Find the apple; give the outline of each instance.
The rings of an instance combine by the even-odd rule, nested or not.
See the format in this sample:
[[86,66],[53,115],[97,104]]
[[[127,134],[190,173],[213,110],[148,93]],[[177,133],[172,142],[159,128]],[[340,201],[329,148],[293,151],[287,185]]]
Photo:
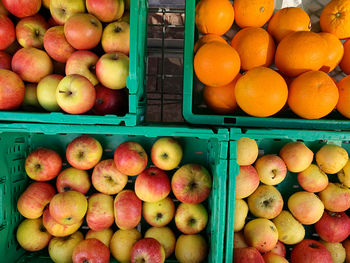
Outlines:
[[244,166],[253,164],[256,160],[258,156],[258,146],[255,140],[245,137],[241,138],[237,141],[237,164],[241,166]]
[[68,58],[65,69],[66,75],[77,74],[86,77],[94,86],[98,84],[99,82],[96,76],[95,71],[95,67],[98,60],[99,59],[97,55],[90,51],[85,50],[81,50],[75,52]]
[[79,13],[84,13],[85,11],[85,1],[83,0],[50,0],[50,12],[53,18],[56,22],[56,23],[60,25],[64,25],[68,18],[74,14]]
[[309,192],[319,192],[323,190],[327,187],[329,180],[328,182],[328,177],[317,165],[313,164],[310,165],[310,166],[303,171],[299,173],[297,178],[298,182],[303,189]]
[[296,141],[298,142],[291,142],[284,145],[281,149],[279,154],[285,163],[289,171],[296,173],[301,172],[307,168],[309,167],[312,162],[314,154],[313,153],[303,142]]
[[255,168],[259,176],[261,182],[268,185],[274,185],[278,184],[282,182],[286,176],[287,172],[287,168],[285,163],[284,162],[279,156],[272,154],[268,154],[261,157],[257,160],[255,164]]
[[31,152],[27,157],[25,161],[25,170],[28,176],[32,179],[38,181],[48,181],[54,179],[59,173],[62,167],[62,160],[58,153],[50,149],[44,148],[38,148]]
[[41,79],[37,86],[37,98],[40,105],[42,107],[46,110],[50,112],[53,112],[61,110],[60,109],[59,105],[57,104],[56,95],[56,90],[59,83],[63,78],[63,76],[61,75],[55,74],[51,74]]
[[248,197],[248,204],[250,212],[255,216],[270,219],[274,218],[279,215],[283,208],[284,202],[281,193],[273,186],[269,185],[265,185],[261,184],[256,190],[253,194]]
[[80,136],[71,141],[67,146],[66,153],[66,157],[69,164],[78,169],[87,170],[92,168],[100,161],[102,157],[103,151],[102,147],[99,141],[94,138],[90,136]]
[[37,83],[43,78],[53,72],[53,65],[51,60],[47,53],[41,50],[31,47],[23,48],[17,51],[14,55],[12,59],[12,70],[20,76],[22,80],[29,82]]
[[236,187],[235,198],[238,199],[242,199],[247,197],[251,195],[258,187],[260,182],[258,173],[257,172],[255,168],[251,165],[243,165],[245,166],[240,165],[239,168],[239,172],[237,176],[236,177]]
[[317,233],[324,241],[336,243],[344,241],[350,234],[350,219],[348,215],[343,212],[338,213],[334,212],[324,211],[322,218],[315,224],[315,229]]
[[342,244],[346,251],[346,258],[345,262],[348,263],[350,262],[350,239],[346,239],[348,240],[345,240]]
[[79,50],[87,49],[91,49],[95,47],[99,44],[102,34],[102,25],[100,21],[94,16],[90,14],[82,13],[77,13],[69,17],[64,26],[64,33],[67,40],[75,49],[81,49]]
[[110,257],[110,253],[108,247],[100,241],[97,239],[93,238],[91,239],[87,239],[82,241],[78,243],[78,245],[74,248],[72,257],[73,261],[73,263],[90,263],[88,262],[95,263],[93,262],[100,263],[109,263]]
[[180,235],[177,240],[175,248],[175,255],[176,259],[180,262],[202,262],[207,256],[208,252],[208,248],[207,244],[205,240],[201,235],[197,234],[198,235]]
[[122,262],[130,262],[131,258],[131,252],[133,247],[136,242],[142,238],[140,232],[135,229],[132,229],[128,230],[119,230],[114,233],[110,242],[110,250],[113,256],[117,261]]
[[206,168],[200,165],[196,164],[188,164],[184,165],[176,171],[172,178],[171,184],[172,190],[176,198],[180,201],[184,203],[196,204],[202,202],[207,199],[210,193],[212,185],[212,180],[210,175]]
[[4,50],[8,48],[15,40],[16,39],[15,32],[15,28],[13,23],[8,17],[4,15],[0,15],[0,50]]
[[146,238],[153,238],[157,240],[162,246],[164,248],[165,254],[165,258],[168,258],[173,253],[175,249],[176,239],[175,235],[169,227],[150,227],[146,232],[144,236]]
[[262,218],[258,218],[250,221],[245,225],[244,232],[244,236],[246,241],[248,245],[257,249],[261,252],[268,252],[273,249],[276,245],[278,241],[278,231],[274,223],[268,219]]
[[137,175],[141,173],[147,166],[148,158],[147,154],[143,148],[138,142],[128,141],[123,143],[118,146],[114,153],[114,159],[117,169],[122,173],[131,176]]
[[124,54],[120,52],[114,52],[112,53],[108,53],[101,56],[96,65],[96,74],[101,84],[108,88],[113,89],[121,89],[126,87],[126,83],[129,72],[129,57]]
[[73,167],[71,167],[64,169],[58,176],[56,182],[56,186],[57,190],[59,193],[72,190],[75,191],[79,192],[85,195],[89,191],[91,184],[89,174],[84,170],[80,170]]
[[16,36],[17,40],[22,47],[29,47],[42,48],[43,46],[43,41],[44,35],[47,30],[49,26],[44,17],[38,14],[36,14],[36,15],[28,17],[23,18],[17,23],[16,28]]
[[170,197],[167,197],[157,202],[143,202],[142,213],[143,218],[147,221],[147,223],[155,227],[162,227],[170,223],[170,222],[173,218],[175,213],[175,207],[174,203]]
[[44,227],[42,223],[42,218],[35,219],[26,219],[19,225],[17,229],[16,236],[18,242],[20,246],[26,250],[31,252],[38,251],[46,247],[50,243],[51,236]]
[[325,208],[326,209],[333,212],[342,212],[348,210],[350,207],[350,189],[345,186],[338,183],[329,183],[327,187],[322,191],[319,193],[319,197],[323,203]]
[[123,16],[125,6],[124,4],[124,0],[86,0],[86,7],[89,13],[95,15],[97,18],[103,22],[111,22],[118,19]]
[[141,215],[142,203],[141,201],[132,190],[123,190],[115,196],[114,205],[114,212],[115,222],[117,226],[121,229],[125,230],[135,228],[139,223],[141,219]]
[[145,169],[142,173],[137,176],[135,183],[135,192],[139,199],[145,202],[157,202],[167,197],[171,190],[170,180],[167,174],[162,170],[153,166],[152,168]]
[[43,39],[43,44],[46,51],[49,55],[50,57],[59,62],[66,63],[68,59],[75,51],[75,50],[68,42],[64,34],[64,27],[62,26],[55,26],[50,28],[46,31],[46,32]]
[[107,25],[103,31],[101,42],[103,50],[107,53],[117,52],[121,52],[125,54],[125,55],[129,55],[129,51],[130,31],[130,27],[129,23],[121,21],[117,21]]
[[35,219],[41,217],[43,211],[46,206],[51,200],[56,193],[54,187],[49,184],[45,182],[32,182],[27,188],[20,196],[17,202],[17,208],[20,214],[26,218],[31,219]]
[[252,247],[249,247],[245,248],[234,248],[233,255],[233,262],[236,263],[265,263],[263,256],[262,256],[256,248]]
[[314,194],[308,192],[302,191],[293,194],[289,197],[288,202],[288,207],[290,211],[297,220],[301,223],[305,225],[309,225],[314,224],[321,219],[322,215],[324,211],[324,206],[320,199]]
[[0,3],[0,15],[3,15],[8,16],[9,14],[8,10],[5,8],[1,0]]
[[278,241],[275,247],[276,248],[274,248],[270,251],[276,254],[281,256],[282,257],[286,257],[286,249],[284,244],[280,241]]
[[[341,171],[340,170],[337,174],[339,181],[347,187],[350,188],[350,162],[348,159],[348,161]],[[0,56],[1,58],[1,54]]]
[[65,237],[55,237],[51,239],[48,248],[49,255],[52,261],[56,262],[57,263],[61,263],[72,262],[72,257],[74,248],[76,247],[78,243],[82,241],[84,238],[82,233],[78,231],[73,234]]
[[187,234],[196,234],[200,232],[206,227],[208,220],[208,214],[206,208],[201,204],[189,204],[181,203],[178,207],[175,214],[175,222],[176,226],[182,233]]
[[236,199],[235,201],[234,226],[234,232],[237,232],[242,230],[245,224],[245,221],[248,214],[248,206],[246,202],[244,200],[240,199]]
[[324,245],[317,241],[308,239],[304,239],[298,244],[294,247],[291,253],[291,263],[312,263],[316,262],[321,263],[333,263],[332,258],[330,252],[326,249]]
[[320,243],[323,244],[330,253],[332,258],[332,262],[335,263],[344,263],[346,258],[346,251],[344,247],[343,247],[341,243],[333,243],[327,242],[323,240],[320,240]]
[[95,193],[88,198],[88,207],[86,216],[86,220],[89,228],[95,231],[99,231],[111,227],[114,221],[113,197],[105,194],[99,193]]
[[3,5],[5,6],[8,11],[17,17],[21,18],[31,16],[35,14],[40,10],[41,4],[41,0],[15,0],[17,1],[9,0],[2,0]]
[[183,151],[181,145],[174,139],[170,137],[164,137],[159,139],[152,145],[151,154],[151,159],[154,164],[154,165],[163,170],[172,170],[176,168],[180,163],[182,159],[183,153]]
[[35,83],[27,83],[25,86],[25,95],[22,104],[22,108],[26,110],[35,110],[41,107],[40,106],[40,105],[37,98],[37,84]]
[[0,69],[4,69],[11,70],[11,62],[12,58],[11,55],[7,54],[6,52],[0,51]]
[[243,231],[239,231],[241,232],[234,232],[234,248],[243,248],[248,247],[248,245],[245,240]]
[[105,228],[105,229],[97,231],[95,231],[91,229],[88,231],[84,239],[95,238],[99,240],[103,243],[109,248],[110,246],[111,239],[113,235],[113,233],[112,229],[108,228]]
[[84,217],[86,213],[87,209],[87,201],[84,195],[79,192],[75,191],[66,191],[68,192],[57,193],[52,199],[49,206],[50,213],[54,220],[58,223],[64,225],[70,225],[75,224],[81,221]]
[[340,146],[331,144],[327,144],[323,146],[322,146],[320,150],[316,153],[316,161],[321,170],[328,174],[335,174],[342,170],[346,164],[349,158],[346,150]]
[[[273,219],[273,223],[274,223],[276,227],[278,232],[279,240],[285,244],[289,245],[293,245],[298,243],[304,239],[305,235],[305,230],[303,225],[297,221],[289,211],[283,210],[277,217]],[[284,247],[284,255],[280,255],[284,257],[286,252]],[[281,253],[276,253],[279,254]]]
[[269,252],[265,254],[264,253],[263,258],[265,263],[288,263],[289,261],[283,257],[272,252]]
[[43,224],[44,226],[50,234],[56,237],[63,237],[68,236],[72,234],[78,230],[81,226],[83,222],[83,220],[75,224],[69,225],[63,225],[56,222],[53,218],[50,213],[49,207],[46,207],[43,213]]
[[128,180],[128,176],[118,171],[116,167],[113,159],[108,159],[100,162],[95,166],[92,175],[92,183],[96,190],[102,193],[109,195],[113,195],[119,193],[126,185]]
[[57,87],[56,92],[56,98],[57,102],[61,109],[68,113],[73,114],[82,114],[87,112],[92,109],[95,101],[96,94],[95,89],[92,83],[88,79],[83,76],[75,74],[66,76],[62,79]]
[[135,243],[132,249],[131,254],[131,263],[145,262],[146,263],[163,263],[165,260],[165,252],[163,247],[162,246],[156,239],[152,238],[143,238]]
[[96,91],[96,98],[95,103],[93,109],[94,113],[98,115],[105,115],[110,114],[123,115],[127,112],[128,102],[128,94],[127,89],[114,90],[107,88],[102,85],[98,85],[95,87]]

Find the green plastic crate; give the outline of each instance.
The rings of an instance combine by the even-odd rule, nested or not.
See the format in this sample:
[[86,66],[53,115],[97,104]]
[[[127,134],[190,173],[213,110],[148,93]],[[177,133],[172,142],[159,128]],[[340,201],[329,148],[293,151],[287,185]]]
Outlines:
[[[208,242],[210,250],[207,262],[223,262],[223,256],[226,210],[227,164],[227,156],[229,135],[227,130],[221,129],[215,132],[207,129],[199,129],[168,127],[120,127],[106,126],[102,127],[92,126],[37,124],[1,124],[0,129],[0,165],[1,169],[0,180],[0,258],[6,258],[8,262],[51,262],[48,256],[47,250],[35,253],[30,253],[20,248],[15,237],[17,226],[23,219],[17,210],[16,203],[19,196],[25,189],[30,181],[24,170],[24,162],[28,153],[40,146],[56,150],[64,159],[66,145],[76,137],[82,134],[89,134],[100,141],[104,150],[103,159],[112,158],[114,151],[119,144],[125,141],[130,140],[140,142],[149,155],[153,142],[160,136],[174,136],[184,148],[184,156],[180,165],[188,163],[198,163],[206,167],[211,173],[213,180],[213,186],[210,196],[205,203],[208,210],[209,220],[206,228],[202,233]],[[142,221],[140,227],[144,234],[146,222]],[[166,262],[176,262],[174,255]],[[172,175],[174,171],[170,171],[167,175]],[[174,229],[174,233],[180,233]],[[175,226],[170,223],[170,227]]]
[[144,121],[145,111],[145,101],[144,97],[145,89],[145,78],[146,56],[147,34],[148,0],[130,0],[130,41],[129,64],[129,75],[127,79],[127,88],[129,92],[128,99],[129,104],[126,116],[108,115],[102,116],[85,114],[83,115],[74,115],[61,112],[35,112],[13,111],[0,111],[0,121],[21,122],[57,123],[68,124],[92,124],[115,125],[124,124],[127,126],[134,126]]
[[[243,130],[235,128],[230,129],[229,162],[229,174],[227,212],[227,218],[225,248],[225,262],[232,262],[233,254],[234,228],[235,195],[236,179],[239,167],[237,163],[237,156],[236,149],[238,140],[243,137],[248,137],[256,140],[259,148],[259,156],[265,154],[278,154],[281,148],[287,143],[293,141],[303,141],[315,154],[324,144],[331,143],[344,147],[350,154],[350,132],[336,132],[326,131],[304,130],[281,130],[253,129]],[[294,173],[288,172],[286,177],[281,183],[277,185],[277,188],[281,193],[284,199],[284,209],[288,210],[286,202],[289,196],[296,192],[303,190],[298,183],[296,174]],[[317,240],[318,238],[313,227],[314,226],[304,226],[306,231],[306,238],[309,238]],[[337,181],[337,176],[329,177],[330,181]],[[290,249],[293,246],[285,246]]]
[[[198,40],[199,34],[195,26],[195,5],[198,0],[186,0],[185,18],[184,66],[183,89],[183,115],[185,120],[190,123],[197,124],[208,124],[217,126],[221,125],[233,127],[257,127],[280,128],[318,129],[329,129],[336,130],[343,129],[350,130],[350,121],[335,111],[321,120],[310,120],[302,119],[289,110],[279,113],[274,117],[262,118],[249,116],[241,111],[237,111],[232,115],[217,115],[205,107],[202,97],[202,90],[203,86],[196,77],[194,72],[193,65],[194,51],[193,53],[194,43]],[[311,16],[312,27],[315,31],[319,31],[319,16],[323,7],[327,1],[317,0],[303,0],[301,7]],[[332,74],[338,81],[345,75],[337,68]],[[275,5],[276,9],[281,8],[282,0],[276,0]],[[231,41],[232,38],[232,31],[226,34]],[[239,29],[235,24],[234,30]]]

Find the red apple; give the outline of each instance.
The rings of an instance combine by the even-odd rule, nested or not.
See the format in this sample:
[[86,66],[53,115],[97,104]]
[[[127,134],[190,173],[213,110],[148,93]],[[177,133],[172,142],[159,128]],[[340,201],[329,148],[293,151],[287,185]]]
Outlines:
[[241,199],[245,198],[249,196],[258,188],[259,184],[260,183],[258,174],[254,166],[250,165],[240,165],[238,174],[236,177],[236,187],[235,198],[237,199]]
[[0,51],[0,69],[4,69],[11,70],[11,62],[12,58],[11,55],[7,54],[6,52]]
[[49,55],[50,57],[59,62],[66,63],[66,62],[70,56],[74,53],[75,49],[69,44],[65,37],[64,32],[64,27],[62,26],[55,26],[50,28],[46,31],[46,32],[44,36],[43,42],[45,50]]
[[245,248],[234,248],[233,257],[233,262],[236,263],[263,263],[265,262],[262,256],[256,248],[252,247],[249,247]]
[[37,14],[36,15],[29,17],[22,18],[17,24],[16,27],[16,36],[17,40],[22,47],[29,47],[42,48],[43,46],[43,40],[45,33],[47,30],[49,26],[45,19],[41,15]]
[[332,263],[333,261],[330,252],[326,249],[324,245],[317,241],[308,239],[304,239],[298,244],[294,247],[291,253],[291,263],[312,263],[316,262],[321,263]]
[[56,193],[54,187],[47,183],[43,182],[34,182],[28,186],[26,190],[21,194],[17,202],[17,208],[21,215],[27,218],[32,219],[38,218],[42,215],[43,211],[46,206],[51,200]]
[[94,16],[90,14],[83,13],[79,13],[71,16],[66,22],[64,26],[64,32],[67,40],[74,48],[79,49],[91,49],[97,46],[100,41],[102,34],[102,25],[100,21]]
[[8,10],[5,8],[1,0],[0,1],[0,15],[3,15],[8,16],[9,14]]
[[103,49],[106,53],[119,52],[121,52],[125,54],[125,55],[129,55],[130,29],[130,27],[129,23],[121,21],[118,21],[108,24],[103,31],[101,42]]
[[89,13],[95,15],[97,18],[103,22],[110,22],[114,21],[118,19],[123,16],[125,6],[124,1],[125,0],[87,0],[86,2],[86,6]]
[[167,197],[171,190],[170,182],[169,178],[166,173],[162,170],[158,168],[154,167],[155,168],[149,168],[145,170],[137,176],[135,183],[135,192],[138,197],[143,201],[148,202],[157,202]]
[[101,115],[114,114],[119,115],[123,115],[125,114],[127,110],[128,100],[128,94],[126,89],[117,90],[113,90],[105,87],[101,85],[98,85],[95,87],[96,91],[96,97],[95,104],[93,108],[93,110],[96,114]]
[[8,48],[14,41],[16,39],[15,32],[15,28],[13,23],[7,16],[1,15],[0,16],[0,50],[4,50]]
[[97,55],[90,51],[84,50],[80,50],[82,51],[77,51],[75,52],[68,58],[65,69],[66,75],[77,74],[78,74],[87,78],[94,86],[98,84],[98,80],[96,76],[95,69],[96,64],[98,60],[99,59]]
[[31,47],[27,48],[23,48],[17,51],[14,55],[12,59],[12,70],[20,76],[22,80],[30,82],[37,83],[43,78],[53,72],[53,65],[51,60],[47,53],[41,50]]
[[110,252],[107,246],[97,239],[95,238],[91,238],[93,239],[87,239],[80,242],[74,249],[72,257],[73,261],[73,263],[109,263],[110,256]]
[[350,218],[343,212],[330,212],[325,210],[322,217],[315,225],[315,229],[319,236],[325,241],[335,243],[341,242],[345,240],[350,234]]
[[147,166],[148,158],[147,154],[143,148],[138,142],[128,141],[123,143],[118,146],[114,153],[114,159],[117,169],[122,173],[131,176],[137,175],[141,173]]
[[157,240],[153,238],[145,238],[136,242],[132,249],[131,254],[131,263],[145,262],[146,263],[163,263],[165,260],[165,253],[164,249],[160,243]]
[[0,69],[0,110],[10,110],[17,109],[22,103],[24,99],[25,93],[25,87],[23,82],[19,76],[15,73],[11,71],[4,69]]
[[282,256],[280,257],[285,257],[286,255],[286,249],[284,244],[280,241],[278,241],[275,247],[276,248],[274,248],[270,251],[276,254]]
[[92,83],[85,77],[77,74],[72,74],[74,75],[69,75],[63,78],[58,85],[56,91],[56,97],[57,103],[61,109],[68,113],[73,114],[82,114],[87,112],[92,109],[95,101],[96,94],[95,89]]
[[42,1],[40,0],[2,0],[3,3],[7,10],[14,15],[19,18],[31,16],[37,13],[40,9]]
[[59,173],[62,167],[62,160],[60,156],[54,151],[50,149],[42,148],[38,148],[32,152],[28,155],[25,161],[25,170],[28,176],[32,179],[38,181],[47,181],[51,180],[56,177]]
[[100,193],[95,193],[89,197],[88,202],[88,208],[86,216],[86,220],[89,228],[95,231],[99,231],[111,227],[114,221],[113,201],[113,197],[111,196]]
[[115,222],[117,226],[121,229],[125,230],[127,229],[131,229],[137,226],[141,220],[141,216],[142,202],[136,195],[132,190],[123,190],[115,197],[114,204],[114,212]]
[[92,168],[100,161],[103,152],[101,144],[94,138],[90,136],[79,136],[69,143],[66,150],[66,157],[68,162],[74,167],[78,169],[87,170]]
[[187,164],[178,169],[175,173],[172,178],[171,184],[172,190],[176,198],[180,201],[184,203],[191,203],[193,204],[200,203],[207,199],[210,193],[212,185],[211,177],[208,171],[203,166],[196,164]]
[[77,191],[85,195],[88,191],[90,188],[91,184],[89,174],[84,170],[77,169],[73,167],[71,167],[64,169],[58,176],[56,182],[56,186],[57,190],[59,193],[72,190]]

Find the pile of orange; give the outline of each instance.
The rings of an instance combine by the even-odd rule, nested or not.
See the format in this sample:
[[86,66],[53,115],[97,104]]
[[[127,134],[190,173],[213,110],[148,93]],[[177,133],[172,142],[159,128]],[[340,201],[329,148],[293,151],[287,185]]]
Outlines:
[[[257,117],[266,117],[274,115],[287,105],[294,113],[303,118],[310,119],[318,119],[324,117],[336,109],[345,117],[350,118],[350,76],[345,77],[337,84],[329,74],[339,65],[344,74],[350,74],[350,39],[343,43],[339,40],[350,38],[350,0],[332,0],[324,7],[320,16],[320,26],[322,32],[315,32],[311,31],[310,17],[303,9],[295,7],[287,7],[274,12],[274,0],[234,0],[232,5],[229,0],[202,0],[197,3],[195,11],[195,21],[198,31],[204,35],[195,43],[194,69],[196,76],[205,86],[203,93],[204,100],[210,110],[219,114],[233,114],[238,107],[249,115]],[[241,28],[230,40],[223,36],[231,29],[234,22]]]

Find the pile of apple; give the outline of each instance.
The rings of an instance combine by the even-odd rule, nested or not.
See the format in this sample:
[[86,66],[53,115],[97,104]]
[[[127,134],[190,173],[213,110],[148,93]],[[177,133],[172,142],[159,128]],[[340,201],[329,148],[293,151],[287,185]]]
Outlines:
[[[200,233],[206,226],[208,219],[208,213],[202,202],[206,200],[210,194],[212,183],[210,174],[203,166],[196,164],[186,164],[176,170],[182,159],[183,153],[182,147],[175,139],[168,137],[160,138],[153,145],[151,151],[151,159],[155,167],[146,168],[148,161],[148,155],[139,143],[132,141],[121,143],[114,152],[114,159],[101,160],[103,152],[102,146],[96,139],[89,136],[79,136],[69,143],[66,149],[66,158],[71,167],[62,170],[62,160],[57,152],[46,148],[39,148],[30,153],[25,161],[25,171],[33,181],[16,201],[19,213],[26,218],[18,227],[16,236],[19,244],[28,251],[38,251],[48,246],[48,252],[54,263],[65,263],[69,262],[80,263],[97,262],[102,263],[109,262],[110,252],[118,262],[163,262],[174,253],[179,262],[200,262],[207,257],[208,250],[207,243]],[[167,225],[174,219],[177,229],[183,233],[177,239],[171,229]],[[151,226],[141,238],[141,216]],[[172,190],[176,201],[180,201],[176,209],[173,200],[169,195]],[[166,172],[176,169],[170,180]],[[79,229],[89,229],[84,238]],[[88,170],[93,173],[90,177]],[[145,222],[142,226],[144,232]]]
[[[241,138],[237,143],[237,162],[239,166],[239,172],[236,183],[236,192],[234,224],[234,263],[256,263],[289,262],[286,258],[286,244],[291,249],[290,258],[290,263],[337,263],[350,262],[350,219],[348,214],[350,207],[350,162],[347,151],[340,146],[331,143],[323,145],[315,154],[315,163],[313,163],[314,153],[301,141],[287,143],[280,149],[279,154],[266,154],[258,157],[258,147],[255,140],[248,138]],[[284,200],[276,186],[285,180],[286,176],[296,177],[302,191],[295,192]],[[313,225],[317,234],[315,240],[305,238],[305,226]],[[289,188],[296,188],[291,184]]]
[[130,14],[129,16],[130,0],[23,0],[19,1],[7,0],[0,0],[0,110],[15,110],[21,107],[25,110],[36,111],[45,110],[49,112],[63,111],[70,114],[83,114],[91,110],[98,115],[113,114],[122,115],[127,112],[128,94],[125,88],[129,69]]

